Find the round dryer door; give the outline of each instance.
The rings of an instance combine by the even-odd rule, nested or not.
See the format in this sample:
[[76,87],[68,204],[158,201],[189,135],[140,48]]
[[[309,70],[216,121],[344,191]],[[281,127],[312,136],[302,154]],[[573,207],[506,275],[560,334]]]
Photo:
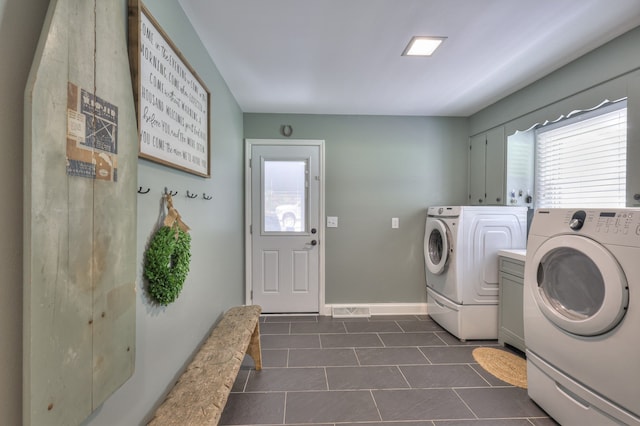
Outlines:
[[626,278],[618,262],[606,248],[590,239],[577,236],[563,235],[551,238],[542,244],[531,259],[535,267],[527,270],[536,277],[526,276],[525,280],[531,284],[536,302],[545,317],[559,327],[573,334],[585,336],[593,336],[605,333],[617,325],[625,314],[628,301],[628,290]]
[[446,226],[443,222],[437,219],[426,220],[426,225],[424,242],[425,260],[427,268],[431,273],[438,275],[444,272],[447,264],[450,246]]

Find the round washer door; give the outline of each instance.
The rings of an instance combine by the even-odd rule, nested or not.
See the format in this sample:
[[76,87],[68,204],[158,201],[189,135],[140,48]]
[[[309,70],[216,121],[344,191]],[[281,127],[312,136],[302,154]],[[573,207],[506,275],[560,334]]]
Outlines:
[[605,247],[588,238],[569,235],[555,236],[544,242],[536,251],[531,260],[535,268],[528,269],[533,276],[524,277],[533,292],[536,303],[545,317],[559,327],[573,334],[585,336],[593,336],[605,333],[617,325],[625,314],[628,303],[628,288],[625,276],[618,262]]
[[441,274],[445,271],[448,259],[450,246],[446,226],[440,219],[426,220],[424,244],[425,260],[427,268],[430,272],[437,275]]

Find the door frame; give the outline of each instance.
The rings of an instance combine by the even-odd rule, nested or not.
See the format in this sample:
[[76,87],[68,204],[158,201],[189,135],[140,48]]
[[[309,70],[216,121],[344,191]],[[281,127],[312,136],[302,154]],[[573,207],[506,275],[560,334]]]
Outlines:
[[319,186],[319,212],[318,237],[319,241],[318,248],[319,252],[318,289],[318,314],[323,314],[325,303],[325,183],[326,179],[325,170],[325,140],[253,139],[245,139],[245,162],[244,166],[245,172],[245,245],[245,304],[249,305],[253,303],[252,290],[252,237],[251,230],[252,196],[250,160],[253,146],[258,145],[297,146],[318,146],[320,151],[319,164],[320,177]]

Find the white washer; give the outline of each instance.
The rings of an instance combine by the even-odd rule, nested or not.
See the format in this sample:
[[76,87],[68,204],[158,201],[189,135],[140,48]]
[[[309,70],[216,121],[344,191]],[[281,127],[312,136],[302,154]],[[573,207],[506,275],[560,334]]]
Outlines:
[[542,209],[535,212],[529,235],[524,274],[524,320],[529,396],[562,425],[640,425],[640,209]]
[[474,339],[498,339],[498,251],[502,249],[523,249],[526,245],[527,208],[506,206],[438,206],[428,208],[425,230],[424,246],[427,289],[427,313],[438,323],[461,340]]

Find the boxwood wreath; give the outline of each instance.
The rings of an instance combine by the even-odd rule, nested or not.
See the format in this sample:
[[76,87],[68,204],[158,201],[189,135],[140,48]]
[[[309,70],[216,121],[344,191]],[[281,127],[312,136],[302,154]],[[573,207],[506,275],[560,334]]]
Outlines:
[[165,195],[169,212],[162,227],[157,230],[150,243],[145,254],[144,276],[148,282],[148,292],[151,298],[158,303],[165,306],[175,301],[179,295],[189,271],[191,254],[190,252],[191,236],[186,232],[190,229],[181,220],[180,216],[173,207],[170,195]]

